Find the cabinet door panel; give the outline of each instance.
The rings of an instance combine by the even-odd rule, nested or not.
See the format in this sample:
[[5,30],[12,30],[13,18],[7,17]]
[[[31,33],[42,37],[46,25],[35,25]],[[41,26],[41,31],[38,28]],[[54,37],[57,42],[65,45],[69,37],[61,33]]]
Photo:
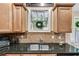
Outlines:
[[21,56],[56,56],[56,54],[21,54]]
[[21,14],[21,7],[19,6],[13,6],[13,17],[14,15],[13,24],[13,31],[16,32],[20,32],[21,30],[21,17],[22,19]]
[[58,31],[61,32],[71,32],[71,27],[72,17],[72,13],[71,9],[72,11],[71,7],[59,7],[58,10],[58,25],[59,23],[58,27]]
[[41,54],[41,56],[56,56],[56,54]]
[[26,19],[27,21],[26,17],[27,18],[25,9],[22,7],[22,16],[21,14],[22,18],[22,24],[21,22],[22,27],[20,28],[22,28],[22,32],[25,32],[26,30]]
[[5,56],[20,56],[20,54],[5,54]]
[[1,33],[11,32],[12,30],[12,4],[4,3],[0,3],[0,33],[3,32]]
[[58,22],[57,24],[58,19],[57,16],[58,18],[57,13],[58,15],[57,10],[57,8],[56,8],[53,13],[53,28],[54,32],[57,32],[58,30]]
[[5,54],[5,56],[56,56],[56,54]]
[[40,56],[40,54],[21,54],[21,56]]

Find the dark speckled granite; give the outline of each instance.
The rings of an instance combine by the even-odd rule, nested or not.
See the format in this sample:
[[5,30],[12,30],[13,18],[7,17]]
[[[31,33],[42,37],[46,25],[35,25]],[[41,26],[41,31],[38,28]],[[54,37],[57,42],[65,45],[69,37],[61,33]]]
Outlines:
[[[30,44],[14,44],[9,47],[8,53],[61,53],[65,52],[65,46],[67,45],[63,44],[64,45],[60,46],[57,44],[52,44],[48,43],[50,47],[49,50],[45,51],[40,50],[36,51],[32,51],[28,49]],[[35,44],[36,44],[36,43],[35,42]]]
[[[78,54],[79,55],[78,51],[73,51],[77,48],[74,48],[74,47],[67,44],[60,45],[56,43],[51,44],[49,43],[48,42],[50,49],[46,51],[39,50],[37,51],[32,51],[28,50],[29,46],[29,44],[13,44],[10,46],[0,48],[1,49],[3,50],[0,50],[0,54],[5,53],[11,53],[9,54],[16,53],[14,54],[21,53],[19,54],[24,53],[22,54],[27,53],[25,54],[32,53],[55,53],[60,55],[64,54],[62,55],[66,54],[70,54],[70,53],[74,54],[75,52],[76,56]],[[42,43],[45,44],[47,43]],[[35,42],[35,44],[36,44],[36,43]],[[72,48],[72,49],[71,50],[71,48]]]

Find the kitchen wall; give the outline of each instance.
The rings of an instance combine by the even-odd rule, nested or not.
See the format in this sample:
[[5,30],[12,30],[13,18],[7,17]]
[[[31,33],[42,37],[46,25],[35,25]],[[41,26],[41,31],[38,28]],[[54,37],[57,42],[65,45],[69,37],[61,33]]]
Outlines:
[[28,32],[23,35],[19,36],[19,42],[22,43],[39,43],[41,39],[44,43],[62,43],[60,42],[65,43],[65,34],[56,34],[52,32],[46,33],[39,33],[41,32],[37,33],[39,32],[35,33],[30,33]]
[[[78,33],[79,31],[76,31],[75,27],[76,28],[74,25],[74,23],[75,25],[74,20],[75,22],[74,17],[79,17],[79,4],[75,4],[73,8],[72,9],[72,16],[73,14],[72,19],[72,33],[66,33],[66,37],[65,35],[66,39],[66,43],[67,43],[75,47],[79,47],[79,42],[77,41],[79,41],[77,37],[78,37]],[[77,38],[77,39],[76,40],[76,38]]]
[[[53,17],[51,19],[51,32],[29,32],[27,31],[24,35],[19,36],[19,42],[22,43],[39,43],[40,41],[41,40],[46,43],[65,43],[65,34],[57,34],[53,32]],[[28,30],[28,23],[25,24],[27,25],[26,29]],[[53,16],[53,12],[52,11],[52,16]],[[28,20],[26,21],[28,22]]]

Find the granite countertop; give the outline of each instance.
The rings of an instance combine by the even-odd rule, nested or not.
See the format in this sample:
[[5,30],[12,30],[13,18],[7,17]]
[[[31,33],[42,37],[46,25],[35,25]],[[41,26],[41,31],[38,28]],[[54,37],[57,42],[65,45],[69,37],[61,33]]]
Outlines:
[[31,44],[13,44],[9,46],[5,47],[1,47],[0,50],[1,48],[0,53],[0,54],[5,53],[11,54],[14,53],[16,54],[21,53],[19,54],[24,53],[28,54],[31,53],[43,53],[41,54],[46,53],[51,53],[49,54],[54,53],[58,53],[56,54],[61,53],[77,53],[78,54],[79,53],[78,48],[76,52],[76,50],[77,49],[72,46],[67,44],[60,45],[55,43],[52,44],[48,43],[50,47],[49,50],[35,50],[33,51],[29,50],[29,45]]

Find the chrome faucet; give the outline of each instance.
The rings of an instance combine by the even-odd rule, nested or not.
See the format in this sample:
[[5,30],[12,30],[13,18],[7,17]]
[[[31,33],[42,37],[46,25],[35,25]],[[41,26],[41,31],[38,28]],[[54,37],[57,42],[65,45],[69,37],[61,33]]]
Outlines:
[[43,41],[41,37],[40,36],[39,43],[40,41],[39,46],[41,52],[42,46],[41,46],[43,42]]
[[41,37],[40,36],[39,42],[42,43],[43,43],[43,41]]

